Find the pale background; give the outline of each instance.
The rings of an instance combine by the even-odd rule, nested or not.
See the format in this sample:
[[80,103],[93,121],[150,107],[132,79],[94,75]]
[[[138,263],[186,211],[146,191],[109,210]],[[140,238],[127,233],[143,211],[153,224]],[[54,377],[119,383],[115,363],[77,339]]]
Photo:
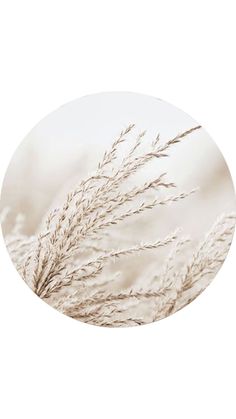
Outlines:
[[[26,216],[24,231],[31,236],[38,230],[47,211],[63,201],[68,191],[95,170],[105,151],[110,148],[113,141],[118,137],[121,130],[126,128],[130,123],[135,123],[135,127],[127,137],[125,145],[120,147],[119,155],[129,148],[137,135],[145,129],[146,134],[142,141],[141,153],[148,152],[151,141],[160,135],[160,143],[164,143],[178,134],[199,125],[193,118],[181,110],[162,100],[151,96],[128,92],[107,92],[98,94],[84,96],[62,106],[41,120],[29,133],[16,150],[11,160],[4,179],[0,203],[0,208],[9,207],[11,212],[3,226],[3,232],[9,232],[17,214],[22,213]],[[183,140],[168,151],[169,157],[151,161],[139,174],[127,182],[136,185],[142,184],[146,181],[157,178],[161,173],[167,172],[167,181],[174,182],[178,188],[167,191],[161,191],[161,196],[175,195],[181,192],[199,188],[194,195],[170,207],[154,209],[128,223],[130,227],[129,235],[133,236],[133,242],[142,240],[155,239],[160,235],[164,236],[177,227],[183,228],[182,234],[188,234],[193,239],[202,239],[220,214],[235,210],[235,195],[230,174],[220,151],[203,127]],[[151,191],[149,200],[160,195]],[[123,223],[117,230],[122,230]]]
[[[167,102],[150,96],[127,92],[110,92],[85,96],[64,105],[41,120],[29,133],[14,153],[4,178],[0,202],[0,208],[10,208],[10,213],[3,225],[3,235],[11,232],[16,216],[22,213],[25,217],[24,232],[30,236],[39,232],[48,212],[64,202],[67,193],[78,185],[80,181],[96,170],[99,161],[123,128],[134,122],[135,127],[119,150],[118,155],[122,155],[135,140],[136,135],[146,129],[138,155],[149,151],[151,141],[160,133],[160,144],[191,128],[199,125],[192,117]],[[142,242],[154,241],[168,235],[177,228],[181,228],[180,236],[189,237],[192,242],[182,251],[177,263],[187,263],[190,257],[217,219],[223,213],[229,213],[236,210],[235,195],[230,174],[221,152],[203,128],[183,139],[180,143],[168,150],[169,158],[155,159],[122,185],[125,190],[156,178],[167,171],[166,180],[176,184],[176,188],[169,190],[149,191],[143,199],[151,201],[156,197],[163,199],[169,196],[199,188],[195,194],[173,205],[154,208],[138,217],[131,218],[110,229],[111,237],[103,242],[103,246],[109,249],[126,247]],[[163,262],[169,253],[169,247],[156,251],[150,251],[110,264],[101,277],[101,279],[118,270],[122,271],[122,280],[114,282],[111,286],[120,289],[139,283],[141,287],[146,286],[151,276],[159,274],[163,267]]]
[[[155,324],[129,329],[109,330],[78,323],[61,315],[36,298],[18,277],[2,243],[0,252],[1,300],[1,401],[0,413],[3,418],[61,418],[68,417],[137,418],[208,417],[234,419],[236,412],[234,397],[236,367],[235,360],[236,345],[234,340],[235,318],[235,240],[228,258],[212,284],[196,301],[173,316]],[[234,77],[236,69],[233,55],[235,31],[233,7],[234,2],[189,1],[143,2],[121,1],[116,4],[106,1],[42,1],[38,3],[24,0],[20,2],[10,1],[5,4],[1,13],[0,39],[5,41],[2,46],[1,111],[1,135],[0,176],[2,180],[13,152],[30,128],[46,115],[62,104],[83,95],[100,91],[119,90],[135,91],[160,97],[193,115],[209,132],[219,146],[227,161],[234,179],[236,179],[234,132],[236,90]]]

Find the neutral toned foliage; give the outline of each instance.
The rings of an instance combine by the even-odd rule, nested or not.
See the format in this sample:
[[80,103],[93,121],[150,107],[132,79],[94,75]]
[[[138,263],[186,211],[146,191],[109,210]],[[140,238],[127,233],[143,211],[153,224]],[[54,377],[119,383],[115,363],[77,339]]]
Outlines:
[[[11,257],[18,271],[25,281],[38,296],[63,313],[76,319],[101,326],[129,326],[143,324],[163,318],[175,312],[196,298],[206,287],[215,275],[226,257],[233,235],[236,217],[234,213],[220,215],[210,230],[198,245],[191,249],[191,255],[185,252],[191,244],[191,238],[182,237],[181,228],[169,233],[166,237],[158,238],[154,241],[134,243],[118,249],[117,242],[113,236],[114,227],[121,223],[136,219],[138,229],[138,221],[142,214],[162,206],[177,205],[180,200],[188,199],[197,189],[176,193],[171,192],[177,185],[167,179],[167,173],[161,173],[156,178],[130,186],[129,180],[143,170],[148,170],[148,164],[152,161],[160,159],[168,157],[169,150],[192,135],[202,127],[196,126],[163,143],[158,135],[148,146],[148,150],[142,151],[145,132],[139,133],[135,139],[132,134],[135,125],[129,125],[117,138],[97,166],[97,170],[79,183],[73,190],[69,191],[62,205],[50,211],[42,221],[40,231],[29,237],[23,234],[24,216],[19,214],[11,231],[5,238],[6,244]],[[169,248],[169,254],[152,268],[153,273],[148,272],[142,282],[142,286],[134,279],[131,286],[125,288],[112,286],[122,281],[122,269],[113,269],[113,273],[106,271],[107,265],[116,264],[118,259],[123,260],[145,252],[159,252],[161,248]],[[1,213],[1,224],[7,216],[8,208]],[[109,246],[104,247],[104,236]]]

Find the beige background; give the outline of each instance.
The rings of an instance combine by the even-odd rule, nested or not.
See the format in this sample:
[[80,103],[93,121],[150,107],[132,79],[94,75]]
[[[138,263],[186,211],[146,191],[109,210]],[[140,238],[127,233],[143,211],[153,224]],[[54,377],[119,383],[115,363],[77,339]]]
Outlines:
[[[147,134],[143,141],[144,145],[159,132],[162,140],[164,141],[197,124],[190,116],[165,102],[151,97],[129,93],[108,93],[88,96],[63,106],[40,122],[28,135],[16,151],[11,161],[4,180],[1,198],[1,207],[9,206],[12,211],[9,223],[19,211],[26,215],[26,233],[33,234],[37,229],[47,209],[62,199],[65,192],[76,184],[78,180],[96,168],[98,160],[123,128],[134,122],[136,126],[133,136],[146,128]],[[139,177],[138,182],[142,182],[148,178],[152,178],[163,172],[168,172],[168,179],[176,183],[180,191],[200,187],[199,192],[185,201],[170,208],[158,211],[159,217],[164,218],[168,229],[179,224],[188,232],[197,236],[207,229],[220,212],[233,210],[235,204],[233,187],[230,175],[222,155],[216,145],[203,128],[171,149],[170,157],[153,162]],[[156,222],[156,210],[147,216],[153,218],[149,233],[165,232],[165,224]],[[6,225],[4,232],[7,232],[10,226]],[[145,225],[145,230],[149,230],[149,226]]]
[[[30,235],[38,232],[48,210],[63,202],[67,192],[89,173],[96,169],[99,160],[112,142],[129,123],[136,123],[135,130],[127,137],[127,141],[121,150],[125,149],[139,132],[147,130],[142,146],[143,150],[148,149],[148,144],[160,132],[160,141],[165,141],[199,124],[182,111],[163,101],[152,97],[129,93],[105,93],[85,97],[63,106],[40,122],[28,135],[16,151],[11,161],[3,183],[1,206],[10,208],[11,212],[3,228],[4,235],[9,232],[17,214],[22,213],[26,217],[24,232]],[[193,249],[209,230],[218,216],[235,208],[235,197],[231,177],[222,155],[216,145],[203,128],[184,138],[182,142],[172,147],[167,158],[155,160],[128,182],[127,187],[131,184],[138,185],[159,176],[162,172],[167,172],[167,179],[178,186],[171,191],[161,190],[157,193],[150,191],[146,197],[151,199],[155,196],[163,197],[198,187],[199,189],[195,194],[170,206],[158,207],[137,217],[132,217],[112,229],[111,237],[103,239],[103,246],[108,249],[125,247],[144,241],[154,241],[167,235],[177,228],[181,227],[181,235],[191,239],[190,245],[180,254],[178,263],[187,261]],[[139,257],[131,256],[114,265],[110,264],[104,271],[105,277],[110,272],[122,271],[122,280],[113,283],[111,287],[126,287],[135,282],[141,285],[162,269],[163,259],[169,252],[169,248],[142,253]]]

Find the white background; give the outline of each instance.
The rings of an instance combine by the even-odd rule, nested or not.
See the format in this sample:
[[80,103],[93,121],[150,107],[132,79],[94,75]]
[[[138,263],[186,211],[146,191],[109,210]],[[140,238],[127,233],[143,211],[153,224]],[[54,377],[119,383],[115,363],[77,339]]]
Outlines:
[[[12,154],[21,140],[40,119],[62,104],[88,93],[116,90],[140,92],[162,98],[186,111],[204,126],[223,152],[235,181],[236,177],[235,152],[235,99],[236,93],[234,51],[235,24],[234,1],[136,1],[95,1],[9,0],[2,3],[0,15],[1,63],[0,109],[1,123],[0,176],[2,180]],[[235,396],[236,354],[235,335],[236,294],[235,275],[235,239],[228,258],[213,284],[193,303],[173,316],[158,323],[130,329],[103,329],[79,323],[59,314],[41,301],[25,286],[16,273],[8,257],[1,238],[0,262],[1,358],[1,396],[0,415],[3,419],[74,418],[192,418],[235,418],[236,412]]]

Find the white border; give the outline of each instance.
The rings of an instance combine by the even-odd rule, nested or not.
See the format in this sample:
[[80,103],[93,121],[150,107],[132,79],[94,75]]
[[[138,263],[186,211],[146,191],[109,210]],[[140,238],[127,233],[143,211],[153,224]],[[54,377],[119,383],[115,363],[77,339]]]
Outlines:
[[[1,64],[1,133],[0,176],[1,182],[14,150],[27,133],[39,120],[62,104],[86,94],[102,91],[127,90],[159,97],[186,111],[204,126],[222,151],[230,168],[232,176],[236,182],[235,147],[235,100],[236,96],[234,50],[235,27],[233,1],[218,2],[204,1],[157,1],[137,2],[121,0],[117,3],[106,1],[43,0],[39,2],[10,0],[1,7],[0,39],[4,40]],[[236,418],[233,381],[236,373],[235,356],[235,294],[236,242],[234,241],[227,260],[211,286],[193,303],[173,316],[155,324],[129,329],[109,330],[78,323],[61,315],[42,302],[21,282],[10,261],[1,239],[0,247],[1,343],[1,417],[8,419],[17,418],[111,418],[190,418]]]

